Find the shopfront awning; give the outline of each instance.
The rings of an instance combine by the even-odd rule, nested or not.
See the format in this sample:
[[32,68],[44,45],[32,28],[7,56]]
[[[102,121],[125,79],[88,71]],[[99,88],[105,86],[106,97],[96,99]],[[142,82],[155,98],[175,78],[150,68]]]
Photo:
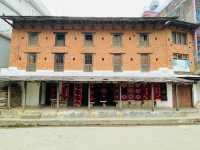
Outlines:
[[168,82],[177,83],[193,83],[193,81],[192,81],[177,77],[174,73],[164,72],[154,71],[146,73],[142,72],[110,72],[106,71],[98,72],[83,72],[79,71],[65,72],[42,71],[33,72],[19,71],[4,71],[0,73],[0,81],[59,81],[80,82],[157,82],[164,83]]

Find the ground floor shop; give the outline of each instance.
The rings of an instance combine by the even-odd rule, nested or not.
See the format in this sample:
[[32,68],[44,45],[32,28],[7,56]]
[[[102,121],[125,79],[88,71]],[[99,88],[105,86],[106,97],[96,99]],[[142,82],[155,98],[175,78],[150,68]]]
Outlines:
[[[80,82],[58,81],[14,81],[10,82],[7,82],[6,86],[2,87],[1,90],[7,92],[7,104],[9,108],[16,107],[39,107],[66,108],[68,107],[73,108],[87,107],[88,108],[106,107],[108,108],[112,107],[121,108],[145,108],[149,109],[164,108],[188,108],[193,107],[194,101],[194,97],[193,93],[195,84],[188,84],[156,82]],[[6,100],[6,94],[4,97]]]

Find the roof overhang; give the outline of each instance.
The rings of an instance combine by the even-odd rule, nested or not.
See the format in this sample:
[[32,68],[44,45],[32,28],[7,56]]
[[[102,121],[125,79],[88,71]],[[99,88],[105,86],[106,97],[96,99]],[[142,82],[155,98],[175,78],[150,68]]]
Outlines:
[[183,27],[189,29],[195,29],[199,27],[199,25],[197,24],[177,20],[177,17],[76,17],[56,16],[0,16],[0,18],[1,18],[8,23],[13,26],[15,24],[26,24],[31,23],[32,25],[37,24],[51,24],[66,25],[64,24],[71,25],[79,25],[77,24],[86,25],[97,25],[102,24],[107,25],[111,24],[112,25],[129,25],[142,24],[146,24],[151,23],[149,24],[154,24],[158,23],[163,25],[164,26],[174,26]]

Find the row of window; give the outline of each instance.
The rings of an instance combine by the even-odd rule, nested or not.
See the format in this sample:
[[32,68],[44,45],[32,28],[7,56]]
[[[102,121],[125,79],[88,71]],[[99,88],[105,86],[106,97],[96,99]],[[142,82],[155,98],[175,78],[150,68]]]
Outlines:
[[[54,71],[64,71],[64,56],[66,56],[62,53],[56,53],[54,57]],[[93,54],[89,53],[85,53],[87,54],[84,54],[84,66],[83,70],[86,72],[92,72],[93,70]],[[27,71],[36,71],[37,54],[35,53],[29,53],[27,57]],[[142,53],[141,56],[141,71],[146,72],[150,70],[150,54],[146,53]],[[116,72],[121,72],[122,70],[122,54],[118,53],[120,54],[113,54],[113,71]],[[173,55],[173,59],[181,59],[179,60],[185,59],[189,60],[188,54],[184,54],[174,53]]]
[[[186,44],[187,42],[187,38],[186,33],[172,32],[172,39],[173,43],[178,44]],[[62,32],[56,32],[55,35],[55,46],[58,47],[62,47],[67,45],[65,43],[66,33]],[[113,33],[112,36],[112,43],[113,47],[122,47],[122,33]],[[91,32],[85,32],[84,35],[84,46],[87,47],[92,47],[93,45],[93,38],[94,34]],[[148,47],[149,45],[149,33],[141,33],[139,34],[140,38],[139,41],[139,45],[143,47]],[[29,34],[29,38],[28,42],[29,46],[37,46],[38,44],[38,37],[39,33],[37,32],[30,32]]]

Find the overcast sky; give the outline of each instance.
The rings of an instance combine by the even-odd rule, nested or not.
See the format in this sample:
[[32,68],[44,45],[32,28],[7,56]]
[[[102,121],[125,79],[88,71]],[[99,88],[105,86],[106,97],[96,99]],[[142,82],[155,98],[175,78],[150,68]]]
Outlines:
[[[143,11],[144,11],[145,6],[147,6],[150,4],[151,0],[42,0],[46,6],[50,11],[53,14],[51,15],[66,16],[104,16],[102,17],[110,16],[133,17],[137,17],[141,16]],[[161,7],[166,4],[167,1],[170,1],[168,0],[159,0]]]

